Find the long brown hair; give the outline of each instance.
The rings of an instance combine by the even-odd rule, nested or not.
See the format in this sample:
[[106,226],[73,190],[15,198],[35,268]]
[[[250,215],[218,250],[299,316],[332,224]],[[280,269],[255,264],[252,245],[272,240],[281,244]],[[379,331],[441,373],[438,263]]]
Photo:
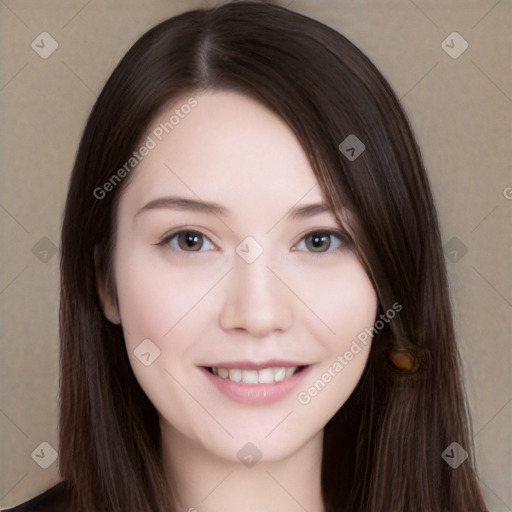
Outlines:
[[[129,159],[154,117],[176,97],[208,89],[237,91],[255,98],[275,112],[291,127],[303,147],[328,202],[339,221],[354,233],[356,248],[378,294],[380,312],[387,311],[397,301],[404,309],[375,334],[366,368],[354,392],[325,427],[321,488],[327,512],[485,511],[474,464],[470,423],[454,332],[447,277],[435,207],[421,156],[407,119],[388,82],[365,55],[341,34],[314,20],[276,5],[244,1],[215,8],[191,11],[164,21],[144,34],[126,54],[107,81],[87,121],[72,172],[63,221],[61,247],[60,364],[60,473],[73,490],[74,510],[128,512],[173,511],[173,489],[169,489],[162,467],[158,415],[131,371],[121,327],[106,321],[96,288],[101,281],[117,303],[112,264],[118,200],[136,169],[100,198],[97,192]],[[406,348],[417,356],[417,371],[404,374],[389,364],[389,353],[397,348]],[[455,470],[440,455],[454,441],[469,452],[469,458]],[[349,159],[338,147],[351,134],[364,143],[365,150],[355,159]]]

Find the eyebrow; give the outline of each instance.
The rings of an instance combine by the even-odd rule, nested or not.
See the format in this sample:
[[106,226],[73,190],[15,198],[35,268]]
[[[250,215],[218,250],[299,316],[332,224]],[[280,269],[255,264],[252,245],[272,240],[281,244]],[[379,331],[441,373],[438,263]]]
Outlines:
[[[153,199],[137,211],[136,216],[146,211],[158,209],[166,209],[207,213],[211,213],[221,216],[229,216],[229,210],[223,206],[215,202],[201,201],[183,197],[173,196],[166,196]],[[323,203],[314,203],[309,205],[298,206],[289,210],[284,216],[292,220],[298,220],[331,211],[327,204]]]

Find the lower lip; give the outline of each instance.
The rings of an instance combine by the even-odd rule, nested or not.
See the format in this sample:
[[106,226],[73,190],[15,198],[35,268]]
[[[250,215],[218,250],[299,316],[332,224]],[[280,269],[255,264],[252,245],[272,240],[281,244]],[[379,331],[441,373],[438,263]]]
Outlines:
[[253,405],[265,405],[277,402],[288,396],[311,371],[311,366],[307,366],[302,370],[291,377],[283,380],[283,381],[266,384],[246,384],[225,379],[213,374],[202,366],[200,369],[217,389],[232,400],[242,403]]

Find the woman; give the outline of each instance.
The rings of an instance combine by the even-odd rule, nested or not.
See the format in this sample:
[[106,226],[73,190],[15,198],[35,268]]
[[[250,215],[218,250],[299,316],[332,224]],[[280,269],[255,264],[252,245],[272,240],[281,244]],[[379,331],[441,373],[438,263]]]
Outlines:
[[405,115],[388,83],[373,65],[348,39],[322,24],[283,8],[252,2],[239,2],[212,9],[188,12],[159,24],[141,37],[117,66],[94,106],[82,138],[70,182],[62,230],[61,297],[60,484],[14,511],[42,510],[153,511],[273,510],[348,511],[486,511],[474,468],[470,431],[436,212],[421,157]]

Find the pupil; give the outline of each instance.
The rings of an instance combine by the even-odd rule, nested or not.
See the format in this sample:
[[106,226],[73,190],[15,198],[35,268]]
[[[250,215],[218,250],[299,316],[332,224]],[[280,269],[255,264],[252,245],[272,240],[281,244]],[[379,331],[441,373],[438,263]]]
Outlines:
[[194,245],[197,245],[199,241],[199,236],[196,234],[192,232],[186,232],[185,235],[185,242],[186,248],[194,248]]
[[[312,238],[313,249],[320,249],[325,248],[326,250],[330,246],[329,235],[313,235]],[[323,243],[325,247],[321,247]],[[327,244],[324,243],[327,242]]]

